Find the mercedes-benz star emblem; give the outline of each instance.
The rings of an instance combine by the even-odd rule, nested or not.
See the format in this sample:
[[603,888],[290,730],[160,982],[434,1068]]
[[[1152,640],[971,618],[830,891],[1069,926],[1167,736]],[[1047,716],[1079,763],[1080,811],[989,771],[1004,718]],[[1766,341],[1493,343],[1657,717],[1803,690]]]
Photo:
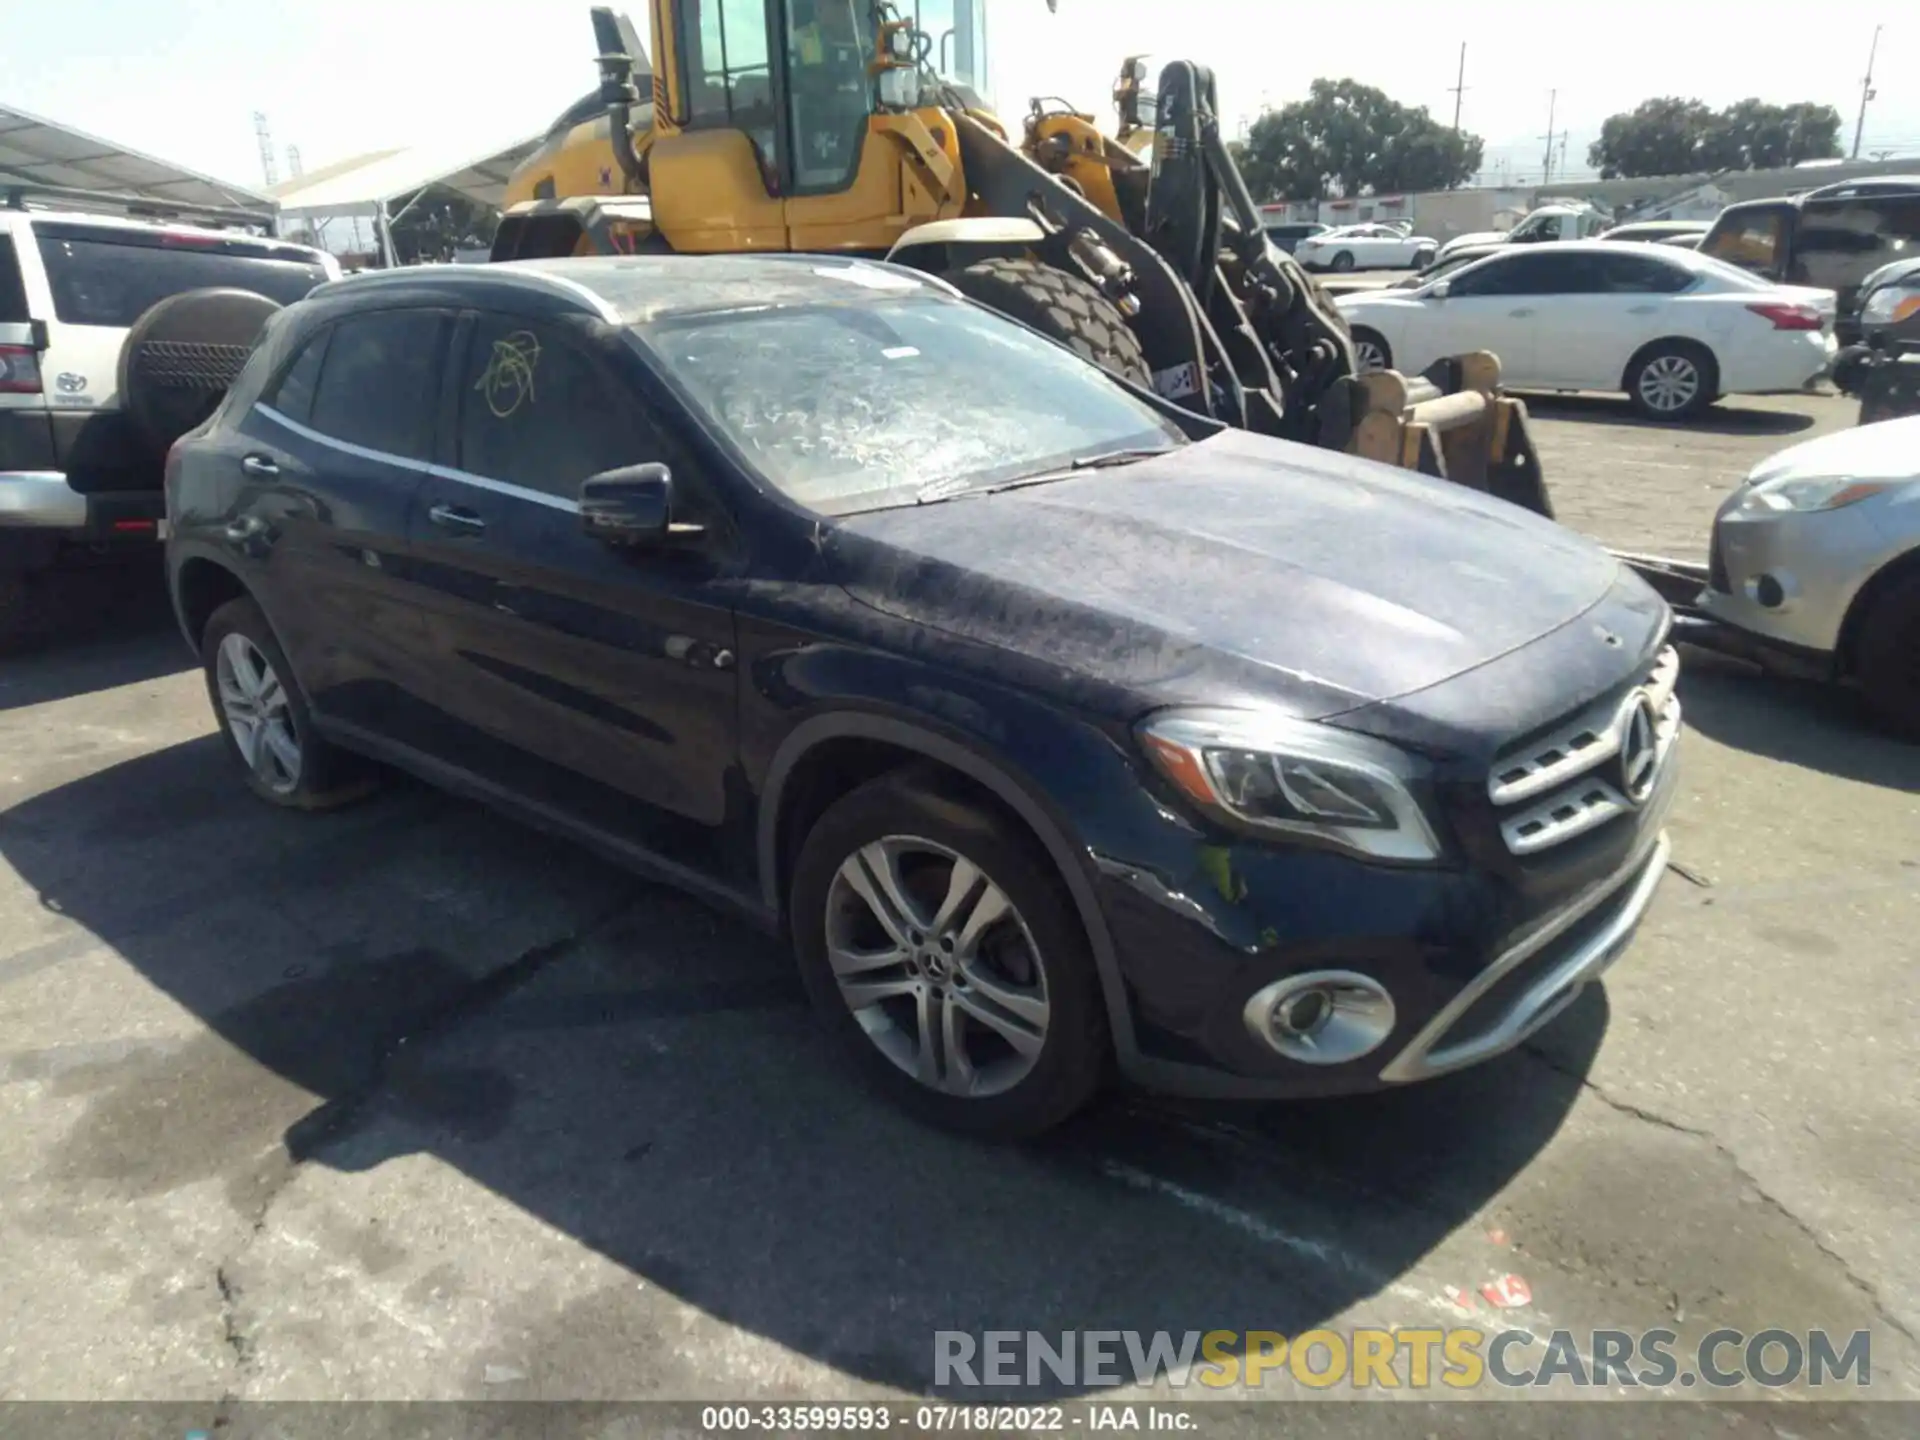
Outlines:
[[1651,794],[1655,783],[1658,754],[1655,715],[1650,700],[1643,694],[1636,697],[1628,714],[1619,756],[1623,788],[1628,799],[1636,806],[1643,804]]

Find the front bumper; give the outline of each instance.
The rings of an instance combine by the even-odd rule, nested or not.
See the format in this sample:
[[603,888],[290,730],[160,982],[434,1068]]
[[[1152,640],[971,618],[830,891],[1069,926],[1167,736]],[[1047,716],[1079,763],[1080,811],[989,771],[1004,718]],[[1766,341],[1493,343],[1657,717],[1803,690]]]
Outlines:
[[[1140,1052],[1127,1066],[1132,1079],[1161,1092],[1225,1098],[1289,1098],[1357,1093],[1423,1079],[1483,1062],[1512,1048],[1558,1016],[1625,951],[1657,892],[1671,850],[1663,826],[1677,789],[1677,757],[1672,757],[1644,806],[1536,863],[1443,870],[1372,865],[1328,853],[1248,844],[1198,847],[1194,873],[1173,884],[1166,871],[1102,863],[1103,907],[1129,989]],[[1321,971],[1363,976],[1390,995],[1395,1018],[1385,1040],[1355,1060],[1318,1066],[1287,1057],[1255,1035],[1248,1000],[1285,977]]]
[[1861,586],[1886,560],[1889,543],[1877,513],[1882,507],[1872,499],[1831,511],[1751,511],[1741,508],[1741,491],[1724,502],[1713,523],[1709,585],[1699,596],[1698,607],[1717,620],[1802,656],[1831,658],[1838,647],[1846,615]]

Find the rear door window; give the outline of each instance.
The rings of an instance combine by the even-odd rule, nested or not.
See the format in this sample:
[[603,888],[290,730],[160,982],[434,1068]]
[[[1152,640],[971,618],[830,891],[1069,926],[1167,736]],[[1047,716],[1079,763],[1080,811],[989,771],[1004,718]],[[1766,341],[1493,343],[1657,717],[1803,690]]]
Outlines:
[[227,240],[62,223],[36,225],[36,236],[54,300],[55,318],[65,324],[128,328],[151,306],[172,295],[200,288],[231,287],[254,291],[285,306],[300,299],[327,277],[320,263],[249,240]]
[[1795,253],[1794,282],[1840,291],[1858,285],[1867,274],[1885,264],[1920,252],[1920,197],[1880,196],[1808,204],[1803,210]]
[[311,418],[312,407],[331,330],[326,328],[309,340],[298,356],[263,397],[262,402],[287,418],[301,424],[307,424]]
[[21,272],[13,239],[9,236],[0,235],[0,323],[25,323],[30,320]]
[[1693,282],[1694,276],[1679,266],[1667,264],[1647,256],[1625,254],[1598,258],[1599,289],[1605,293],[1650,294],[1674,294],[1686,289]]
[[313,398],[309,424],[323,434],[385,455],[424,461],[431,457],[446,317],[441,311],[415,310],[383,311],[351,316],[336,323],[328,340]]

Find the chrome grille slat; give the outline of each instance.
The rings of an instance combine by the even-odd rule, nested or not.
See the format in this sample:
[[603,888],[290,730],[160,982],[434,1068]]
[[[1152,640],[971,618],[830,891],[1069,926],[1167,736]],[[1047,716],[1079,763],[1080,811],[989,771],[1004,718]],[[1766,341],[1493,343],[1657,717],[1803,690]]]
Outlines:
[[1680,728],[1681,708],[1675,692],[1679,670],[1677,650],[1668,645],[1662,649],[1641,684],[1621,701],[1593,706],[1522,749],[1497,761],[1487,782],[1489,798],[1498,810],[1502,837],[1511,854],[1530,856],[1569,841],[1639,808],[1612,778],[1596,773],[1621,754],[1642,696],[1652,711],[1655,779],[1665,765]]

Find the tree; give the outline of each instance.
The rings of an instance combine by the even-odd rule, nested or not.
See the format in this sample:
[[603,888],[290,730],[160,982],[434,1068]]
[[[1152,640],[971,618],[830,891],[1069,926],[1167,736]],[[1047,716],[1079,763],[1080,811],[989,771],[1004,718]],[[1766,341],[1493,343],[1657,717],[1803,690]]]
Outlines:
[[1598,169],[1603,179],[1684,174],[1700,168],[1702,144],[1716,119],[1713,111],[1701,102],[1673,97],[1645,100],[1631,112],[1610,116],[1603,124],[1601,135],[1588,149],[1588,163]]
[[1632,111],[1611,116],[1603,124],[1601,136],[1588,150],[1588,161],[1606,179],[1681,174],[1702,170],[1781,168],[1810,159],[1838,157],[1841,119],[1833,107],[1802,102],[1782,107],[1751,98],[1716,112],[1697,100],[1665,97],[1644,101]]
[[391,223],[391,235],[395,253],[401,264],[451,260],[457,250],[489,247],[498,222],[498,213],[453,191],[437,188],[429,189]]
[[1465,184],[1480,168],[1484,145],[1482,138],[1441,126],[1424,107],[1403,106],[1379,90],[1351,80],[1314,80],[1309,98],[1263,114],[1251,125],[1241,159],[1249,187],[1258,199],[1317,200],[1328,196],[1447,189]]
[[1760,169],[1789,167],[1811,159],[1839,158],[1841,117],[1833,107],[1804,102],[1780,107],[1749,97],[1719,113],[1704,140],[1701,155],[1706,169]]

